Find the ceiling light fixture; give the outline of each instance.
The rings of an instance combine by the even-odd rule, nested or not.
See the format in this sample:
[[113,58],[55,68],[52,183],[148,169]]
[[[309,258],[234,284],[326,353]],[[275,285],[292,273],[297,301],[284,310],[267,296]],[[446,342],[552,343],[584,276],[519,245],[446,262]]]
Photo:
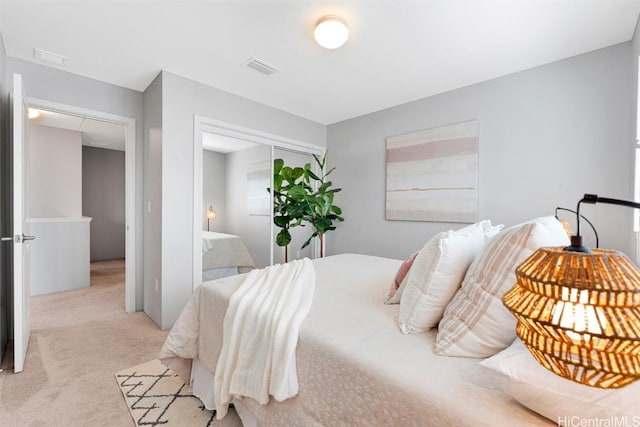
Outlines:
[[314,36],[318,44],[328,49],[334,49],[342,46],[349,39],[349,31],[344,19],[338,16],[332,15],[328,15],[319,19],[315,27]]

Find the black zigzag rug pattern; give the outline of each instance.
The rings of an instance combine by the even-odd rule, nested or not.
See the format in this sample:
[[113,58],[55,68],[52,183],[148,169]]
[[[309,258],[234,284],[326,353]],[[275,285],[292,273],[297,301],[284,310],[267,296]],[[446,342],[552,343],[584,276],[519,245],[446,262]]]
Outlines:
[[137,426],[199,426],[208,427],[213,425],[215,420],[215,411],[207,410],[198,398],[192,395],[189,387],[173,371],[162,364],[159,360],[156,359],[141,365],[127,369],[116,374],[116,379],[126,401],[132,416]]

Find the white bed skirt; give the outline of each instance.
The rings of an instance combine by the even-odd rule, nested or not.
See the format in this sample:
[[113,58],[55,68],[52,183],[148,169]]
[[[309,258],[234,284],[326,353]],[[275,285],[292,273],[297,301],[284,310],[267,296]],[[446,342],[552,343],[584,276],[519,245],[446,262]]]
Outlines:
[[[215,409],[214,397],[212,384],[213,384],[215,375],[208,370],[198,359],[194,359],[192,363],[191,376],[191,384],[193,395],[199,398],[203,403],[206,409],[213,410]],[[244,427],[261,427],[257,419],[246,407],[241,401],[234,399],[233,404],[242,422]]]

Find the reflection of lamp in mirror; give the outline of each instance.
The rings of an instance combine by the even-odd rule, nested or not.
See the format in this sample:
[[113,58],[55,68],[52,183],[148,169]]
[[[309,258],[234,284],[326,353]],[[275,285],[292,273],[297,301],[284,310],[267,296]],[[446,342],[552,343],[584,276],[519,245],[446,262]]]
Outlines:
[[207,211],[207,231],[210,231],[210,221],[215,219],[217,214],[216,210],[211,206],[210,205]]

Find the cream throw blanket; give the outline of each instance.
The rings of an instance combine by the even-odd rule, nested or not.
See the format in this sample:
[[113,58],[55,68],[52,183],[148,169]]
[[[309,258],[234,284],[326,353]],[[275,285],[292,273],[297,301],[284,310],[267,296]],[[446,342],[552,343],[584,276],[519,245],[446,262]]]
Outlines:
[[223,344],[216,368],[214,387],[215,403],[218,420],[226,415],[229,404],[234,396],[248,396],[262,404],[267,404],[270,395],[280,402],[298,394],[298,385],[296,367],[296,348],[300,326],[309,313],[315,288],[316,276],[312,261],[305,259],[250,272],[242,284],[231,296],[224,320]]

